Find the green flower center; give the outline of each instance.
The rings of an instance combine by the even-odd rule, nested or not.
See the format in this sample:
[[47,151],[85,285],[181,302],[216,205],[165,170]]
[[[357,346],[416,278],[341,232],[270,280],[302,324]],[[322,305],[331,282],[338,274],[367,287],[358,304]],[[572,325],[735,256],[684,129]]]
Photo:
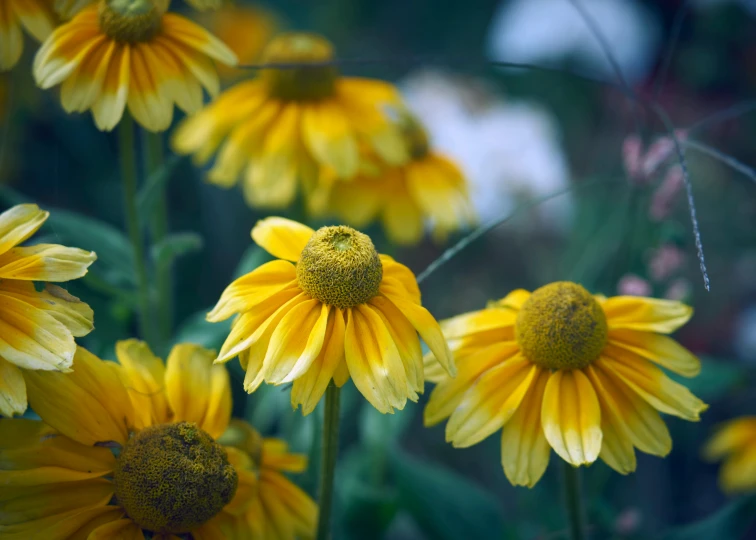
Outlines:
[[162,16],[168,8],[169,0],[101,0],[99,6],[99,23],[102,30],[107,36],[119,42],[125,42],[132,43],[149,41],[160,31]]
[[134,435],[125,446],[117,460],[114,476],[116,498],[129,517],[142,528],[158,533],[180,534],[188,532],[208,521],[230,502],[236,491],[238,480],[237,473],[231,465],[224,449],[194,423],[181,422],[148,427]]
[[[333,95],[335,91],[335,84],[338,77],[338,71],[335,66],[315,65],[311,66],[303,65],[295,67],[270,68],[263,70],[261,77],[266,82],[270,96],[289,101],[302,101],[319,100]],[[262,55],[262,62],[268,64],[319,64],[330,61],[333,57],[333,48],[328,41],[318,35],[303,33],[287,33],[276,37],[267,46]]]
[[332,305],[344,309],[365,303],[378,294],[379,287],[383,276],[383,268],[378,254],[370,238],[366,235],[346,226],[323,227],[315,232],[302,252],[296,268],[299,287],[312,297],[328,305]]
[[586,367],[597,359],[607,342],[608,328],[605,314],[602,308],[589,292],[580,285],[569,282],[556,282],[537,289],[524,304],[518,314],[515,327],[516,338],[526,358],[541,367],[554,370],[561,369],[581,369]]

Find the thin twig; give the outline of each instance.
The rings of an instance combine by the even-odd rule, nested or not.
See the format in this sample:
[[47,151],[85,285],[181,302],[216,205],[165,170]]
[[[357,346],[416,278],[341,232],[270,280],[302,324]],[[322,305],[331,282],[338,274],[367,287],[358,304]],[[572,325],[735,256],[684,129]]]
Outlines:
[[744,164],[735,158],[712,147],[696,141],[687,140],[683,142],[683,145],[697,151],[709,156],[719,161],[747,177],[752,181],[756,183],[756,169],[755,169]]
[[746,101],[732,106],[712,114],[699,120],[685,130],[690,133],[711,125],[744,115],[755,110],[756,110],[756,101]]
[[672,26],[671,35],[667,45],[663,62],[654,84],[653,99],[656,102],[664,87],[674,54],[676,48],[680,37],[683,23],[688,12],[688,8],[690,4],[690,0],[684,0],[678,9],[675,15]]

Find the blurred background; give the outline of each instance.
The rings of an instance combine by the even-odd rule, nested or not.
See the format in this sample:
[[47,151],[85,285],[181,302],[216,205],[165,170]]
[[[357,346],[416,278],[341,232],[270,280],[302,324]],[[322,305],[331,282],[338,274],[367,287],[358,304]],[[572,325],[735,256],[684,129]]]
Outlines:
[[[756,500],[727,498],[716,484],[717,467],[701,461],[700,448],[718,422],[756,411],[756,170],[756,3],[752,0],[580,0],[603,33],[628,84],[644,103],[656,103],[665,110],[684,143],[712,292],[703,287],[681,172],[664,124],[651,108],[628,99],[596,38],[568,0],[414,0],[347,0],[246,2],[238,0],[217,13],[185,13],[207,25],[251,64],[269,37],[285,29],[316,31],[331,39],[340,58],[365,61],[345,64],[343,73],[380,78],[395,83],[428,130],[434,147],[456,161],[466,174],[480,224],[514,214],[422,283],[423,303],[439,319],[476,309],[516,288],[534,289],[550,281],[571,279],[605,295],[638,294],[683,300],[694,306],[696,315],[675,337],[704,360],[702,375],[686,384],[711,406],[698,425],[667,417],[675,447],[666,460],[639,454],[637,473],[623,478],[600,462],[582,471],[589,522],[595,538],[756,538]],[[337,538],[433,539],[438,538],[560,538],[564,528],[557,457],[544,478],[533,490],[511,487],[500,468],[497,435],[470,449],[458,450],[444,442],[443,426],[423,429],[421,411],[426,398],[393,416],[382,416],[360,398],[350,383],[344,395],[341,460],[337,480]],[[125,239],[115,137],[97,131],[89,115],[65,115],[56,94],[35,89],[29,68],[34,48],[27,43],[25,58],[13,71],[0,75],[0,207],[31,200],[54,212],[43,232],[55,242],[95,250],[99,258],[87,277],[69,288],[94,308],[96,331],[80,341],[94,353],[113,359],[114,341],[135,335],[128,243]],[[269,259],[251,243],[250,228],[264,214],[248,209],[238,188],[223,190],[210,184],[188,159],[168,158],[170,229],[183,239],[175,253],[176,341],[194,341],[218,349],[229,328],[204,322],[204,316],[231,279]],[[242,389],[242,371],[233,361],[235,414],[247,416],[263,433],[279,434],[316,461],[321,411],[305,417],[291,411],[288,391],[267,386],[247,398]],[[467,232],[403,249],[391,245],[378,226],[367,230],[378,247],[418,273]],[[490,66],[491,60],[538,65],[549,69],[515,69]],[[224,72],[226,83],[256,75],[253,69]],[[298,481],[313,493],[317,466]],[[293,208],[288,217],[306,219]]]

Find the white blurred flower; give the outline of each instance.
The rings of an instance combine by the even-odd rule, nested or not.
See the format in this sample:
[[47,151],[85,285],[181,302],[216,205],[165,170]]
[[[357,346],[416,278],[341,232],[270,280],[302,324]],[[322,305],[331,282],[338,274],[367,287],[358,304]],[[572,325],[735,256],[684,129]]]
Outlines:
[[[553,117],[540,106],[526,102],[507,102],[498,97],[479,81],[459,78],[435,71],[421,71],[410,75],[400,85],[409,108],[419,117],[429,132],[433,147],[455,160],[466,175],[471,187],[471,198],[482,223],[512,211],[523,201],[550,194],[569,186],[568,167]],[[572,207],[571,196],[564,195],[541,206],[538,213],[545,224],[558,229],[564,225]]]
[[745,360],[756,363],[756,305],[752,304],[744,309],[740,314],[735,323],[733,344],[735,350],[739,357]]
[[[568,57],[576,57],[592,71],[597,71],[612,79],[614,74],[600,45],[575,7],[567,0],[513,0],[501,3],[494,17],[489,34],[488,54],[492,59],[528,63],[552,63]],[[631,0],[579,0],[601,30],[607,41],[625,77],[631,82],[641,80],[653,67],[655,55],[660,44],[660,27],[657,18],[639,2]]]

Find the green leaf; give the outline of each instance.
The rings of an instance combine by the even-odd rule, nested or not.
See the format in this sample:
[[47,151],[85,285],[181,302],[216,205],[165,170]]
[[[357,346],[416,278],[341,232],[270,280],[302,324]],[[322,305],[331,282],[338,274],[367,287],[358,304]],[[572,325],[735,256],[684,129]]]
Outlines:
[[168,265],[179,257],[189,253],[199,251],[203,245],[203,239],[199,234],[190,232],[178,233],[170,235],[160,242],[152,247],[151,254],[153,260],[157,266]]
[[147,179],[137,195],[137,208],[142,226],[146,226],[146,220],[154,215],[155,207],[161,195],[164,191],[168,181],[182,160],[182,156],[173,155],[165,161],[162,166],[151,174]]
[[756,495],[751,495],[734,500],[712,515],[698,522],[671,530],[661,536],[659,540],[689,540],[736,539],[742,538],[756,522]]
[[390,453],[391,472],[399,493],[401,507],[407,509],[430,538],[457,540],[461,538],[479,538],[494,539],[501,538],[504,533],[504,524],[498,502],[494,496],[463,477],[445,469],[411,457],[398,450]]

